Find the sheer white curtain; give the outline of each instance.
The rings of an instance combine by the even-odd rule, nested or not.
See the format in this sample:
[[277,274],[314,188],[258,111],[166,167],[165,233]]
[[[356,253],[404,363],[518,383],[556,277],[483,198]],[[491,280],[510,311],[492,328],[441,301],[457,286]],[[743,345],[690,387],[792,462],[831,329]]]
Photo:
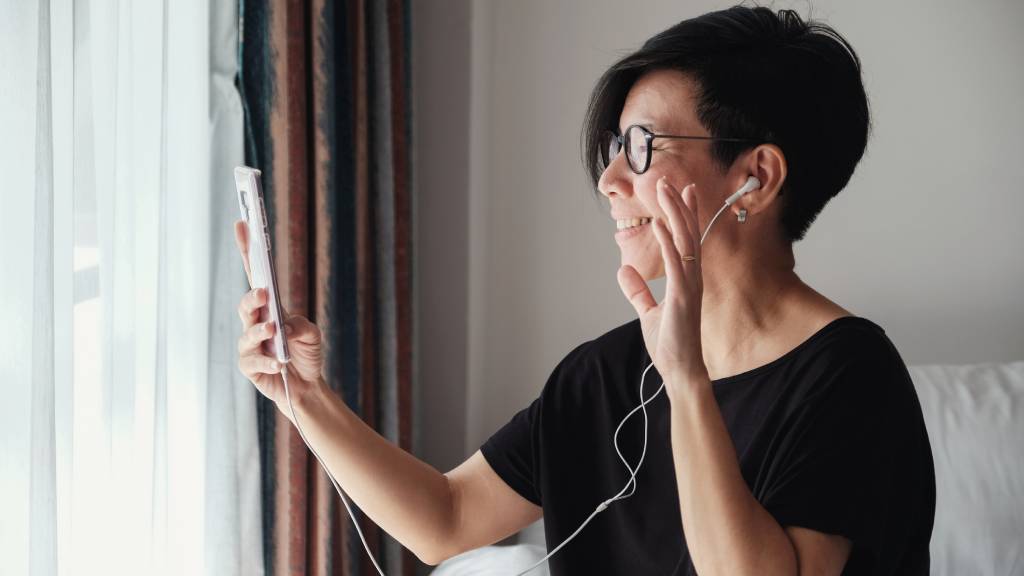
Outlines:
[[0,0],[0,323],[0,573],[40,575],[115,574],[261,574],[259,471],[253,391],[235,369],[234,357],[239,328],[234,307],[246,284],[231,236],[231,223],[237,216],[230,168],[242,162],[242,113],[236,89],[237,4],[189,0]]

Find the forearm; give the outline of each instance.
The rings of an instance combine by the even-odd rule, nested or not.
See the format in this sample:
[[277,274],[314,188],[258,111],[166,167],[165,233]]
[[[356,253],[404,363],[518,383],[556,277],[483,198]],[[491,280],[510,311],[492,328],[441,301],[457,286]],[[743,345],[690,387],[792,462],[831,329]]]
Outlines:
[[453,502],[447,477],[379,435],[346,406],[342,400],[322,382],[301,399],[293,399],[297,419],[309,442],[320,456],[346,494],[376,523],[425,562],[435,563],[444,557],[453,518]]
[[706,375],[702,381],[675,386],[671,401],[671,439],[683,526],[689,551],[695,567],[700,574],[708,576],[727,574],[797,575],[797,558],[792,542],[782,527],[752,495],[742,476],[735,449]]

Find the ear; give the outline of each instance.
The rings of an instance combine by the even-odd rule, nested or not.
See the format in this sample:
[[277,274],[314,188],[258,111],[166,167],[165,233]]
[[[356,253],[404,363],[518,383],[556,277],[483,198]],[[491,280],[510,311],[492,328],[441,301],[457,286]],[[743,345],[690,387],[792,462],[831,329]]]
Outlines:
[[757,177],[761,184],[759,188],[746,194],[737,201],[731,208],[733,215],[738,214],[740,209],[746,209],[748,215],[755,215],[769,208],[781,192],[787,173],[787,167],[786,160],[781,148],[773,144],[761,144],[741,156],[734,164],[731,170],[736,176],[730,179],[736,182],[735,189],[739,189],[751,175]]

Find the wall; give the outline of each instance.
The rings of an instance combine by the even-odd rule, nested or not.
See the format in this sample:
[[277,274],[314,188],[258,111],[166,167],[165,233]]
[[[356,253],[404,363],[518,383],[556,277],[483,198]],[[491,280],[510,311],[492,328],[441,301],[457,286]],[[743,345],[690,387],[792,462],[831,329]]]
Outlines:
[[[619,260],[607,207],[592,198],[579,159],[579,131],[588,94],[601,72],[614,60],[678,20],[732,4],[706,1],[629,3],[609,0],[521,0],[514,2],[471,1],[416,3],[416,27],[417,181],[419,199],[418,268],[420,287],[420,426],[425,454],[437,463],[452,464],[468,454],[537,394],[555,365],[572,347],[634,317],[632,309],[622,296],[614,277]],[[803,241],[796,245],[797,271],[804,280],[846,308],[881,324],[909,363],[1004,361],[1024,358],[1024,232],[1024,192],[1018,168],[1024,149],[1024,79],[1019,66],[1024,40],[1015,30],[1024,20],[1024,3],[903,1],[814,2],[813,16],[830,22],[851,42],[861,57],[874,118],[874,132],[865,157],[847,189],[828,205]],[[807,3],[775,2],[775,8],[791,6],[807,15]]]
[[415,377],[417,401],[415,453],[445,472],[464,459],[466,412],[466,384],[468,265],[466,248],[468,244],[469,147],[470,63],[470,0],[448,0],[435,4],[411,2],[414,145],[413,154],[415,198],[414,265],[414,290],[416,297]]

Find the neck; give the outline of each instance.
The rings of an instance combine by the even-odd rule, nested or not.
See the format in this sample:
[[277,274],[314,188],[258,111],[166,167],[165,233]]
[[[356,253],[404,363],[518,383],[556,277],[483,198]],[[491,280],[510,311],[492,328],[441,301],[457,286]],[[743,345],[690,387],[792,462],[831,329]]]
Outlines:
[[765,342],[773,327],[778,327],[789,309],[788,305],[804,285],[794,270],[794,260],[791,245],[779,243],[763,243],[758,250],[736,250],[731,248],[716,250],[704,261],[703,276],[704,285],[702,305],[701,334],[704,360],[712,379],[736,373],[748,367],[749,359],[755,356],[758,344]]

